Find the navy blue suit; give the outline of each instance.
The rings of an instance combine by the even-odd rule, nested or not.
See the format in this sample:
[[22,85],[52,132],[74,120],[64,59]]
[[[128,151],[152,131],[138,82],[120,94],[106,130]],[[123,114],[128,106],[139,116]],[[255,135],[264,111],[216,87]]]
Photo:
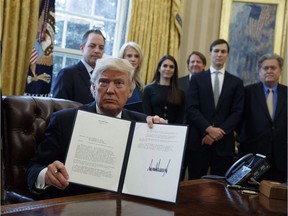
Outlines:
[[[208,70],[194,75],[192,76],[188,93],[187,102],[187,120],[190,127],[189,134],[189,142],[186,147],[194,153],[188,161],[189,179],[200,178],[203,174],[205,176],[210,165],[211,167],[211,174],[220,175],[224,175],[232,163],[235,147],[235,139],[234,132],[238,126],[242,116],[244,101],[244,90],[243,81],[237,77],[225,71],[222,89],[216,109],[214,104],[213,91],[211,80],[210,68]],[[223,129],[226,133],[222,139],[214,142],[211,146],[204,144],[202,145],[201,141],[206,134],[206,129],[210,126],[214,126]],[[224,160],[220,163],[222,158]]]
[[[37,153],[30,161],[27,171],[27,180],[30,191],[34,192],[36,195],[38,191],[40,195],[35,197],[37,199],[43,199],[55,197],[59,197],[80,194],[89,193],[94,192],[99,190],[95,189],[70,183],[68,187],[64,190],[60,190],[54,187],[50,187],[48,190],[43,193],[39,191],[36,190],[34,185],[40,171],[56,160],[58,160],[64,163],[71,137],[74,123],[74,118],[76,113],[78,109],[90,112],[96,113],[96,101],[78,108],[71,108],[62,110],[57,112],[52,115],[48,128],[45,132],[45,136],[43,141],[39,144]],[[123,119],[136,121],[141,122],[146,122],[146,115],[139,113],[123,109],[121,118]]]
[[266,100],[262,83],[257,83],[245,87],[245,100],[244,113],[240,136],[240,154],[244,155],[248,153],[259,153],[267,156],[267,161],[271,166],[271,167],[267,174],[262,178],[283,182],[287,182],[287,87],[278,83],[277,92],[277,102],[274,119],[270,117],[266,103]]
[[55,98],[61,98],[79,102],[83,104],[86,104],[91,102],[95,100],[94,99],[90,91],[90,77],[84,65],[80,60],[77,64],[61,69],[58,74],[56,78],[55,85],[52,91],[52,96]]

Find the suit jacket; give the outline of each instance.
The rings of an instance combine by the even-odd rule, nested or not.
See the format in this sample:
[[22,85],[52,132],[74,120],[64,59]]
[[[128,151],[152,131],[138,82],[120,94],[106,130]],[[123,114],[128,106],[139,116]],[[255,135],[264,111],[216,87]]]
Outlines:
[[187,120],[190,126],[189,137],[190,142],[187,148],[197,151],[204,151],[211,147],[211,146],[201,144],[201,140],[205,136],[207,127],[211,125],[222,128],[226,133],[222,139],[213,143],[213,146],[215,146],[216,152],[219,156],[231,156],[234,154],[235,142],[234,132],[239,123],[242,116],[244,101],[244,92],[243,81],[237,77],[225,71],[221,93],[218,102],[216,109],[214,103],[213,91],[211,81],[210,68],[209,70],[193,75],[191,79],[188,95],[187,114]]
[[[179,89],[180,89],[184,92],[185,96],[185,106],[187,105],[187,99],[189,88],[190,82],[189,75],[182,77],[178,79],[178,83]],[[184,124],[186,124],[187,123],[186,118],[187,118],[186,115],[186,109],[185,107],[184,115],[183,125]]]
[[245,102],[243,118],[240,136],[240,154],[243,155],[249,153],[259,153],[267,156],[268,163],[273,159],[277,168],[281,171],[287,171],[287,86],[278,84],[277,92],[278,96],[274,119],[270,117],[266,103],[265,93],[264,92],[262,83],[257,83],[245,87]]
[[[34,198],[39,199],[66,196],[78,194],[81,194],[98,191],[97,190],[82,186],[70,183],[68,187],[64,190],[60,190],[56,188],[52,187],[48,188],[51,190],[39,191],[34,187],[37,178],[40,171],[56,160],[58,160],[64,163],[71,137],[73,128],[75,115],[78,109],[90,112],[96,113],[96,101],[78,108],[71,108],[62,110],[57,112],[52,115],[49,125],[45,133],[45,137],[43,141],[39,144],[37,153],[30,161],[27,171],[27,180],[30,191],[36,194],[40,194]],[[123,109],[121,118],[123,119],[136,121],[141,122],[146,122],[146,115],[139,113]]]
[[184,91],[185,95],[188,93],[190,81],[189,79],[189,75],[182,77],[178,79],[178,85],[180,89]]
[[79,102],[83,104],[86,104],[91,102],[95,100],[94,99],[90,91],[90,77],[84,65],[80,60],[77,64],[61,69],[58,74],[56,78],[55,85],[52,92],[53,96],[53,97],[66,99]]

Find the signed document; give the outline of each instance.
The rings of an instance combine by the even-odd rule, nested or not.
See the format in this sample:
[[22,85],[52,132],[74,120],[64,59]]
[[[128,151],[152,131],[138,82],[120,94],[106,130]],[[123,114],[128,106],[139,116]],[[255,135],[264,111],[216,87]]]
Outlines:
[[66,160],[65,165],[69,174],[69,181],[72,182],[111,191],[171,202],[176,202],[182,163],[186,140],[187,126],[163,124],[155,124],[151,130],[146,123],[142,123],[125,120],[79,110],[75,119],[74,127]]

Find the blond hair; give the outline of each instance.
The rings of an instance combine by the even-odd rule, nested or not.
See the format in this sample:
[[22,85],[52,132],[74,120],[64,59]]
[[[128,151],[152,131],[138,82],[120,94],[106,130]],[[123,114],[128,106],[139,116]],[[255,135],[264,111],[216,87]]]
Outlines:
[[125,54],[127,50],[127,49],[132,48],[136,50],[136,51],[139,55],[139,67],[137,68],[135,68],[134,75],[133,80],[134,78],[135,83],[141,92],[143,90],[143,86],[144,86],[141,74],[141,71],[143,63],[144,58],[140,45],[135,42],[131,41],[122,45],[122,46],[119,51],[118,57],[120,58],[124,58]]

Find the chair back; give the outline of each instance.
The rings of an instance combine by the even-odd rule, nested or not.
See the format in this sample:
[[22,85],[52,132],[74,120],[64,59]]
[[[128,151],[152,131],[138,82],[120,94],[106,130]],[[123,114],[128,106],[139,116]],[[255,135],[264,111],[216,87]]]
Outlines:
[[77,102],[61,99],[41,97],[23,96],[4,96],[2,99],[2,113],[3,117],[2,122],[3,143],[2,150],[2,174],[4,178],[4,197],[6,203],[16,203],[28,201],[32,201],[33,199],[28,189],[26,181],[26,171],[29,160],[35,153],[38,145],[44,137],[44,133],[49,123],[51,115],[56,111],[67,108],[80,106],[81,104]]

